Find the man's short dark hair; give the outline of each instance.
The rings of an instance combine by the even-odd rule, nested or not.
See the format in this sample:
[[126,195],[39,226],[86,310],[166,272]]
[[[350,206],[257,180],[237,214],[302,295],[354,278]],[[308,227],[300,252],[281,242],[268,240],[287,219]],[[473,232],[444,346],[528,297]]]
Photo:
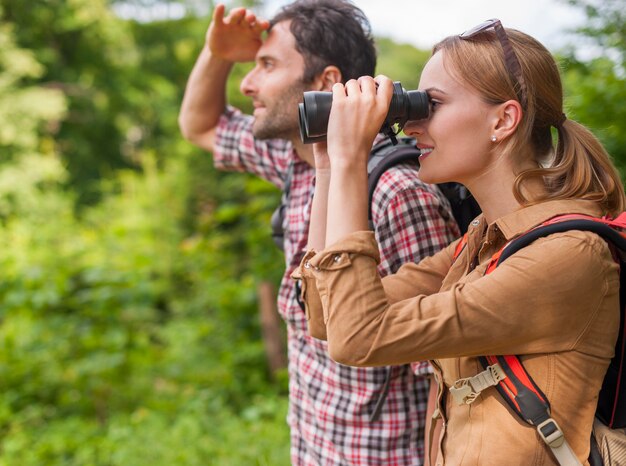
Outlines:
[[343,82],[366,75],[374,76],[376,64],[376,51],[369,21],[360,9],[347,0],[297,0],[283,7],[271,21],[271,26],[284,21],[290,21],[290,31],[295,38],[297,51],[303,56],[305,64],[303,81],[308,84],[329,65],[337,66],[341,72]]

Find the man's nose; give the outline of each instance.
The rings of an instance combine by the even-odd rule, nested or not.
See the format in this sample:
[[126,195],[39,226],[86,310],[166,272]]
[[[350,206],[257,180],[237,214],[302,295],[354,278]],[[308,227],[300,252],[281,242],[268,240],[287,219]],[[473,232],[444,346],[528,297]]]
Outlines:
[[253,96],[256,92],[256,78],[255,80],[256,75],[257,67],[256,67],[246,74],[241,82],[240,86],[240,90],[244,95],[249,96]]

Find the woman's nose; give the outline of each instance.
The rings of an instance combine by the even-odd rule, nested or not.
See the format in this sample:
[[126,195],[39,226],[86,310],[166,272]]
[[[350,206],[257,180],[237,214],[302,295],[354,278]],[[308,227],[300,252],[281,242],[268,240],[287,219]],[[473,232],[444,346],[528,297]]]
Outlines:
[[404,133],[409,136],[417,136],[424,133],[424,120],[411,120],[406,123],[403,128]]

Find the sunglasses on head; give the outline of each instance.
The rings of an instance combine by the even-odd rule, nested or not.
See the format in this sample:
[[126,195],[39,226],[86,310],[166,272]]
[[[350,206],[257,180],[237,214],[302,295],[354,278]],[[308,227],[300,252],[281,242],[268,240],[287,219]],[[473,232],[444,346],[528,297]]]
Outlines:
[[458,36],[464,40],[470,40],[477,35],[494,27],[495,34],[500,43],[504,53],[505,65],[508,71],[516,80],[520,90],[519,94],[521,106],[526,108],[527,98],[527,90],[520,63],[518,58],[511,44],[505,29],[502,25],[501,21],[497,19],[490,19],[469,30],[462,33]]

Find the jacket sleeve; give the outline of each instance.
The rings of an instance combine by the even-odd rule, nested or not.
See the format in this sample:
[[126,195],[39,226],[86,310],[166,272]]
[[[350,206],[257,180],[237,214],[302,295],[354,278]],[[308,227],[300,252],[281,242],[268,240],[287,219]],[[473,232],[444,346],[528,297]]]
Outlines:
[[[451,252],[456,242],[440,253],[425,259],[418,264],[408,263],[401,267],[396,274],[387,276],[381,280],[381,285],[388,300],[392,303],[415,296],[421,293],[429,294],[438,291],[451,263]],[[310,250],[304,256],[299,266],[292,274],[292,278],[300,281],[301,299],[304,305],[310,336],[327,341],[327,326],[329,318],[329,309],[328,305],[329,297],[327,288],[318,289],[315,271],[320,272],[320,267],[312,265],[311,260],[318,256],[315,250]],[[333,255],[330,267],[335,270],[340,270],[351,265],[350,257],[364,255],[370,259],[375,269],[380,262],[379,248],[374,237],[374,233],[369,231],[352,234],[347,241],[349,253]],[[355,289],[360,287],[360,284],[355,284]]]
[[[568,232],[541,239],[517,253],[487,276],[476,270],[455,283],[446,285],[445,291],[434,290],[435,285],[449,260],[453,245],[416,265],[407,265],[395,276],[386,277],[384,287],[376,268],[378,253],[371,232],[356,232],[309,258],[306,273],[315,279],[326,324],[330,356],[338,362],[356,366],[370,366],[402,364],[420,360],[492,354],[528,354],[567,351],[575,348],[588,354],[604,356],[593,344],[594,339],[582,339],[592,319],[606,319],[608,325],[617,316],[599,315],[599,309],[617,309],[619,300],[617,267],[604,240],[588,232]],[[589,347],[577,348],[582,340],[591,342]]]
[[310,259],[315,256],[316,252],[310,249],[305,255],[300,264],[290,276],[299,283],[299,288],[295,288],[299,295],[299,299],[304,304],[307,323],[309,334],[313,337],[322,340],[327,340],[326,324],[327,320],[327,316],[325,317],[324,310],[314,277],[310,272]]

